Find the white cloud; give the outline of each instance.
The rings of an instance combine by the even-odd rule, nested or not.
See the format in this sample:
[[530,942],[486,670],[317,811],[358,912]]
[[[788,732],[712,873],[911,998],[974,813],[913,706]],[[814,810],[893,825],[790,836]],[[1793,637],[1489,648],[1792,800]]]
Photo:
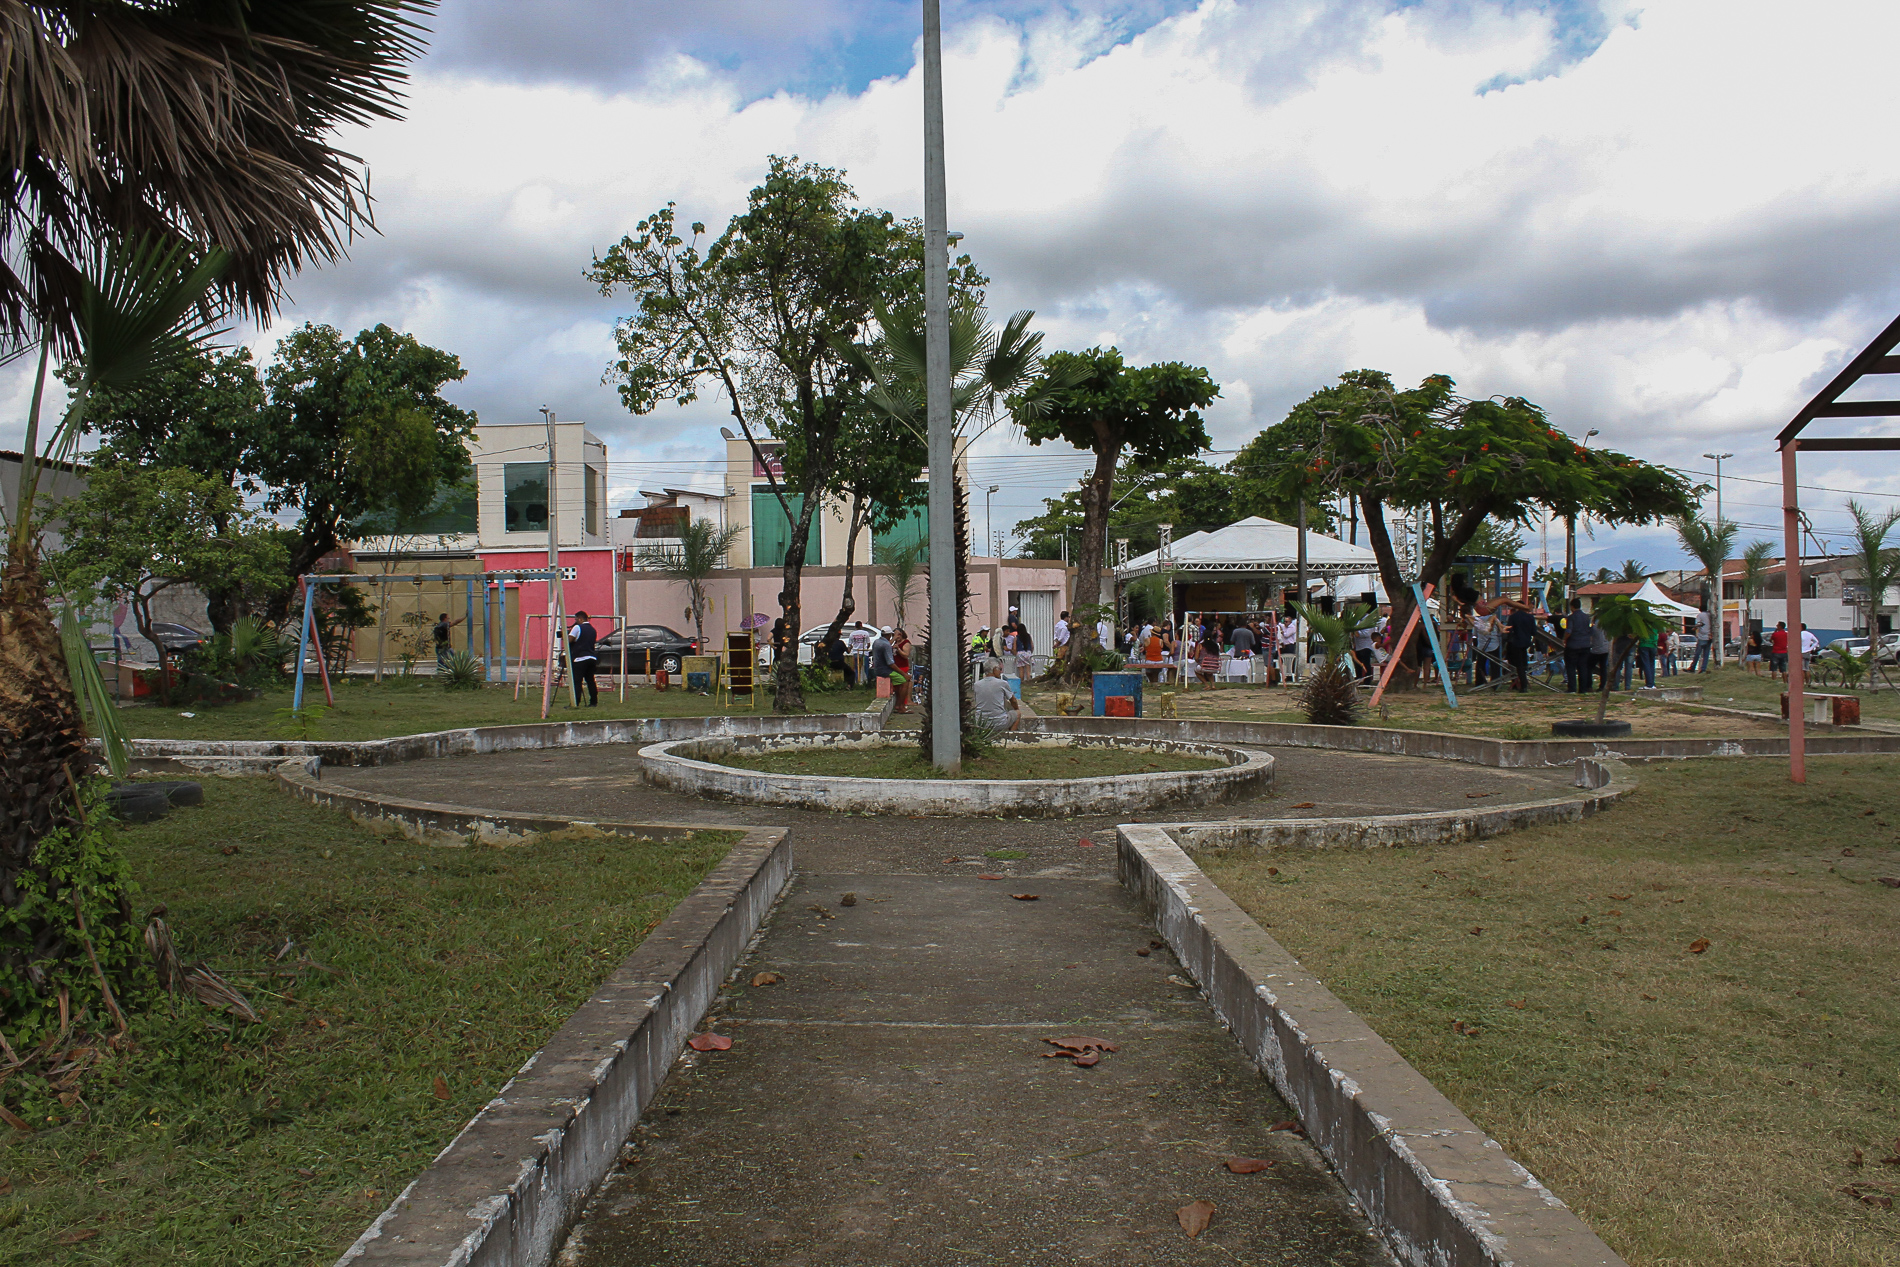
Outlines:
[[[1124,41],[1069,8],[1021,23],[974,16],[947,34],[951,220],[993,281],[994,308],[1036,307],[1055,347],[1117,341],[1131,358],[1205,363],[1227,387],[1210,418],[1222,447],[1234,447],[1342,370],[1375,365],[1405,380],[1444,370],[1472,394],[1526,394],[1575,434],[1596,426],[1611,445],[1700,468],[1704,449],[1734,450],[1737,474],[1772,474],[1772,432],[1895,308],[1900,165],[1866,120],[1884,117],[1900,8],[1874,0],[1803,7],[1798,21],[1768,0],[1685,0],[1637,5],[1601,0],[1595,49],[1576,56],[1577,17],[1499,0],[1434,0],[1401,9],[1384,3],[1210,0]],[[757,66],[721,69],[663,49],[619,88],[510,78],[463,46],[418,76],[409,118],[347,139],[371,163],[382,237],[359,244],[349,264],[300,278],[286,321],[390,322],[461,355],[471,374],[457,397],[493,417],[551,405],[607,434],[617,462],[657,462],[715,447],[718,403],[634,420],[598,381],[624,300],[601,300],[580,275],[591,257],[668,199],[717,230],[777,152],[846,168],[865,202],[916,215],[921,205],[920,83],[915,69],[853,91],[756,97]],[[997,517],[1032,512],[1057,481],[1016,480]],[[659,466],[627,467],[615,488],[657,484]],[[1900,483],[1876,471],[1829,477],[1894,490]]]

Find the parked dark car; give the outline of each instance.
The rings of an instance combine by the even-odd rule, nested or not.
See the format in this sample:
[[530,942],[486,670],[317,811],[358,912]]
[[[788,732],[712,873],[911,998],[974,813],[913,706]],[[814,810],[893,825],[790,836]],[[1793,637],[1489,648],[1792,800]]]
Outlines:
[[[650,673],[662,670],[677,675],[681,670],[684,656],[696,653],[696,645],[692,639],[662,625],[636,624],[625,627],[626,671],[632,673]],[[617,631],[602,636],[597,643],[598,668],[603,672],[619,672],[621,660],[621,633]]]
[[170,655],[178,655],[203,645],[207,641],[206,636],[184,625],[168,623],[154,623],[152,630],[155,639],[162,644]]

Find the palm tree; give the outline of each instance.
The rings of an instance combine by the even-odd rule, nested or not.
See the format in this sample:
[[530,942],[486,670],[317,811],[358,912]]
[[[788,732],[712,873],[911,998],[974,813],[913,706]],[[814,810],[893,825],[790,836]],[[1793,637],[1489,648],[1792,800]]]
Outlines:
[[1745,608],[1744,623],[1753,622],[1752,602],[1763,590],[1775,544],[1766,540],[1757,540],[1745,548],[1741,556],[1743,565],[1742,584]]
[[709,519],[689,520],[682,531],[677,545],[647,545],[636,550],[635,561],[639,566],[661,572],[671,580],[686,587],[700,651],[705,654],[704,619],[709,603],[704,586],[714,573],[725,566],[727,555],[742,534],[740,526],[721,528]]
[[[1038,415],[1069,382],[1042,373],[1041,334],[1028,331],[1033,311],[1017,311],[1000,328],[990,324],[985,306],[966,296],[951,307],[949,347],[952,382],[953,433],[957,441],[969,444],[999,424]],[[870,348],[852,347],[848,354],[869,383],[863,397],[873,410],[921,439],[926,436],[925,335],[921,310],[895,314],[879,311],[880,337]],[[970,593],[968,582],[969,533],[966,491],[960,482],[954,485],[955,592],[958,596],[956,629],[930,632],[933,638],[952,632],[958,649],[966,645],[964,614]],[[970,701],[962,700],[961,715],[966,743],[972,734]],[[921,743],[929,757],[931,718],[923,717]],[[966,667],[962,674],[961,694],[967,696],[971,685]],[[939,691],[935,683],[924,705],[927,714]]]
[[1623,562],[1619,581],[1626,583],[1639,583],[1645,580],[1649,572],[1646,564],[1639,560],[1626,558]]
[[1878,666],[1880,662],[1880,638],[1878,614],[1888,590],[1900,584],[1900,548],[1886,546],[1887,538],[1900,520],[1900,510],[1878,513],[1850,498],[1846,506],[1853,520],[1854,556],[1867,591],[1869,643],[1873,656],[1869,666]]
[[[0,573],[0,889],[9,917],[0,939],[0,974],[24,984],[0,1003],[0,1016],[44,1013],[50,999],[106,992],[106,975],[68,971],[90,944],[76,912],[92,911],[94,932],[129,916],[124,869],[105,838],[89,832],[81,793],[92,766],[73,682],[97,679],[71,619],[66,657],[48,606],[32,512],[41,464],[72,451],[92,386],[124,386],[162,368],[205,337],[220,310],[267,318],[285,280],[307,260],[336,259],[352,235],[370,230],[366,171],[330,143],[337,127],[397,115],[404,62],[422,47],[418,18],[433,0],[343,0],[323,6],[274,0],[214,6],[193,0],[12,0],[2,13],[8,86],[0,98],[0,144],[14,164],[0,191],[0,357],[38,348],[39,361],[23,453],[20,497]],[[77,361],[80,379],[67,413],[43,442],[38,431],[48,363]],[[40,858],[40,843],[57,831],[94,851],[84,881]],[[115,1010],[107,993],[92,1015]]]
[[1686,552],[1702,564],[1705,575],[1704,583],[1705,609],[1710,613],[1711,631],[1714,637],[1717,663],[1723,662],[1724,652],[1721,625],[1722,579],[1726,562],[1733,548],[1739,529],[1736,523],[1723,519],[1712,525],[1699,518],[1684,516],[1674,521],[1680,542]]
[[891,552],[886,558],[887,578],[892,590],[892,602],[899,627],[907,626],[909,605],[914,601],[917,582],[927,570],[928,552],[927,542],[913,542]]

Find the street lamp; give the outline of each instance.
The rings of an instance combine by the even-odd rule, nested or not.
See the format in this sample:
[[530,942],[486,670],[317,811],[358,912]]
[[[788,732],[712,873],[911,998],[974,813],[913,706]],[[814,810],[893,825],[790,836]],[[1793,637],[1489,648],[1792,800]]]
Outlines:
[[991,498],[995,492],[1000,491],[1000,485],[987,485],[985,496],[986,527],[985,538],[994,543],[993,525],[991,519]]
[[[1718,574],[1710,579],[1714,605],[1712,620],[1717,634],[1716,649],[1716,658],[1718,667],[1725,662],[1726,626],[1724,618],[1724,579],[1726,571],[1725,558]],[[1723,512],[1721,478],[1721,464],[1723,460],[1735,456],[1729,452],[1702,454],[1715,463],[1716,511],[1715,525],[1717,532],[1721,531],[1724,517]]]
[[939,561],[929,576],[930,647],[933,765],[952,778],[961,772],[961,691],[963,651],[957,636],[961,598],[956,588],[954,516],[954,426],[949,338],[949,247],[947,221],[940,0],[921,0],[923,73],[926,378],[926,428],[929,477],[929,533],[931,557]]
[[[1566,574],[1565,581],[1567,589],[1573,587],[1577,580],[1576,535],[1576,516],[1572,514],[1566,516]],[[1592,428],[1584,436],[1581,447],[1587,449],[1588,440],[1598,435],[1600,430]]]

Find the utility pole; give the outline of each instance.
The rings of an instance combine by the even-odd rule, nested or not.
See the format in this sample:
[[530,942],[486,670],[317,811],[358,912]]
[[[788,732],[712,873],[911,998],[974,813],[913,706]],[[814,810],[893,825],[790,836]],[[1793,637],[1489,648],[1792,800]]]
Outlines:
[[[1581,579],[1577,573],[1576,534],[1576,514],[1565,515],[1566,531],[1566,574],[1565,579],[1566,597],[1569,597],[1570,591]],[[1581,447],[1587,450],[1588,440],[1599,434],[1599,429],[1591,428],[1583,439]]]
[[[1725,664],[1726,628],[1724,602],[1724,579],[1726,571],[1726,559],[1716,576],[1711,579],[1714,607],[1711,619],[1716,639],[1716,658],[1718,666]],[[1723,460],[1735,456],[1729,452],[1703,453],[1703,457],[1714,460],[1715,466],[1716,515],[1715,526],[1719,533],[1724,520],[1723,511],[1721,465]]]
[[991,500],[994,493],[1000,490],[1000,486],[994,484],[987,486],[985,496],[985,537],[993,542],[995,538],[991,514]]
[[932,748],[934,765],[951,776],[961,773],[961,682],[963,650],[958,636],[957,547],[954,538],[954,426],[949,341],[948,240],[942,72],[940,0],[922,0],[922,48],[924,103],[924,183],[927,441],[929,468],[929,535],[932,564],[929,575]]
[[564,589],[560,570],[558,534],[558,504],[556,494],[556,420],[554,412],[546,407],[540,407],[546,421],[548,458],[547,474],[548,566],[552,574],[549,579],[549,616],[547,657],[544,662],[543,698],[541,716],[544,721],[548,716],[551,707],[553,667],[556,661],[557,639],[564,636]]

